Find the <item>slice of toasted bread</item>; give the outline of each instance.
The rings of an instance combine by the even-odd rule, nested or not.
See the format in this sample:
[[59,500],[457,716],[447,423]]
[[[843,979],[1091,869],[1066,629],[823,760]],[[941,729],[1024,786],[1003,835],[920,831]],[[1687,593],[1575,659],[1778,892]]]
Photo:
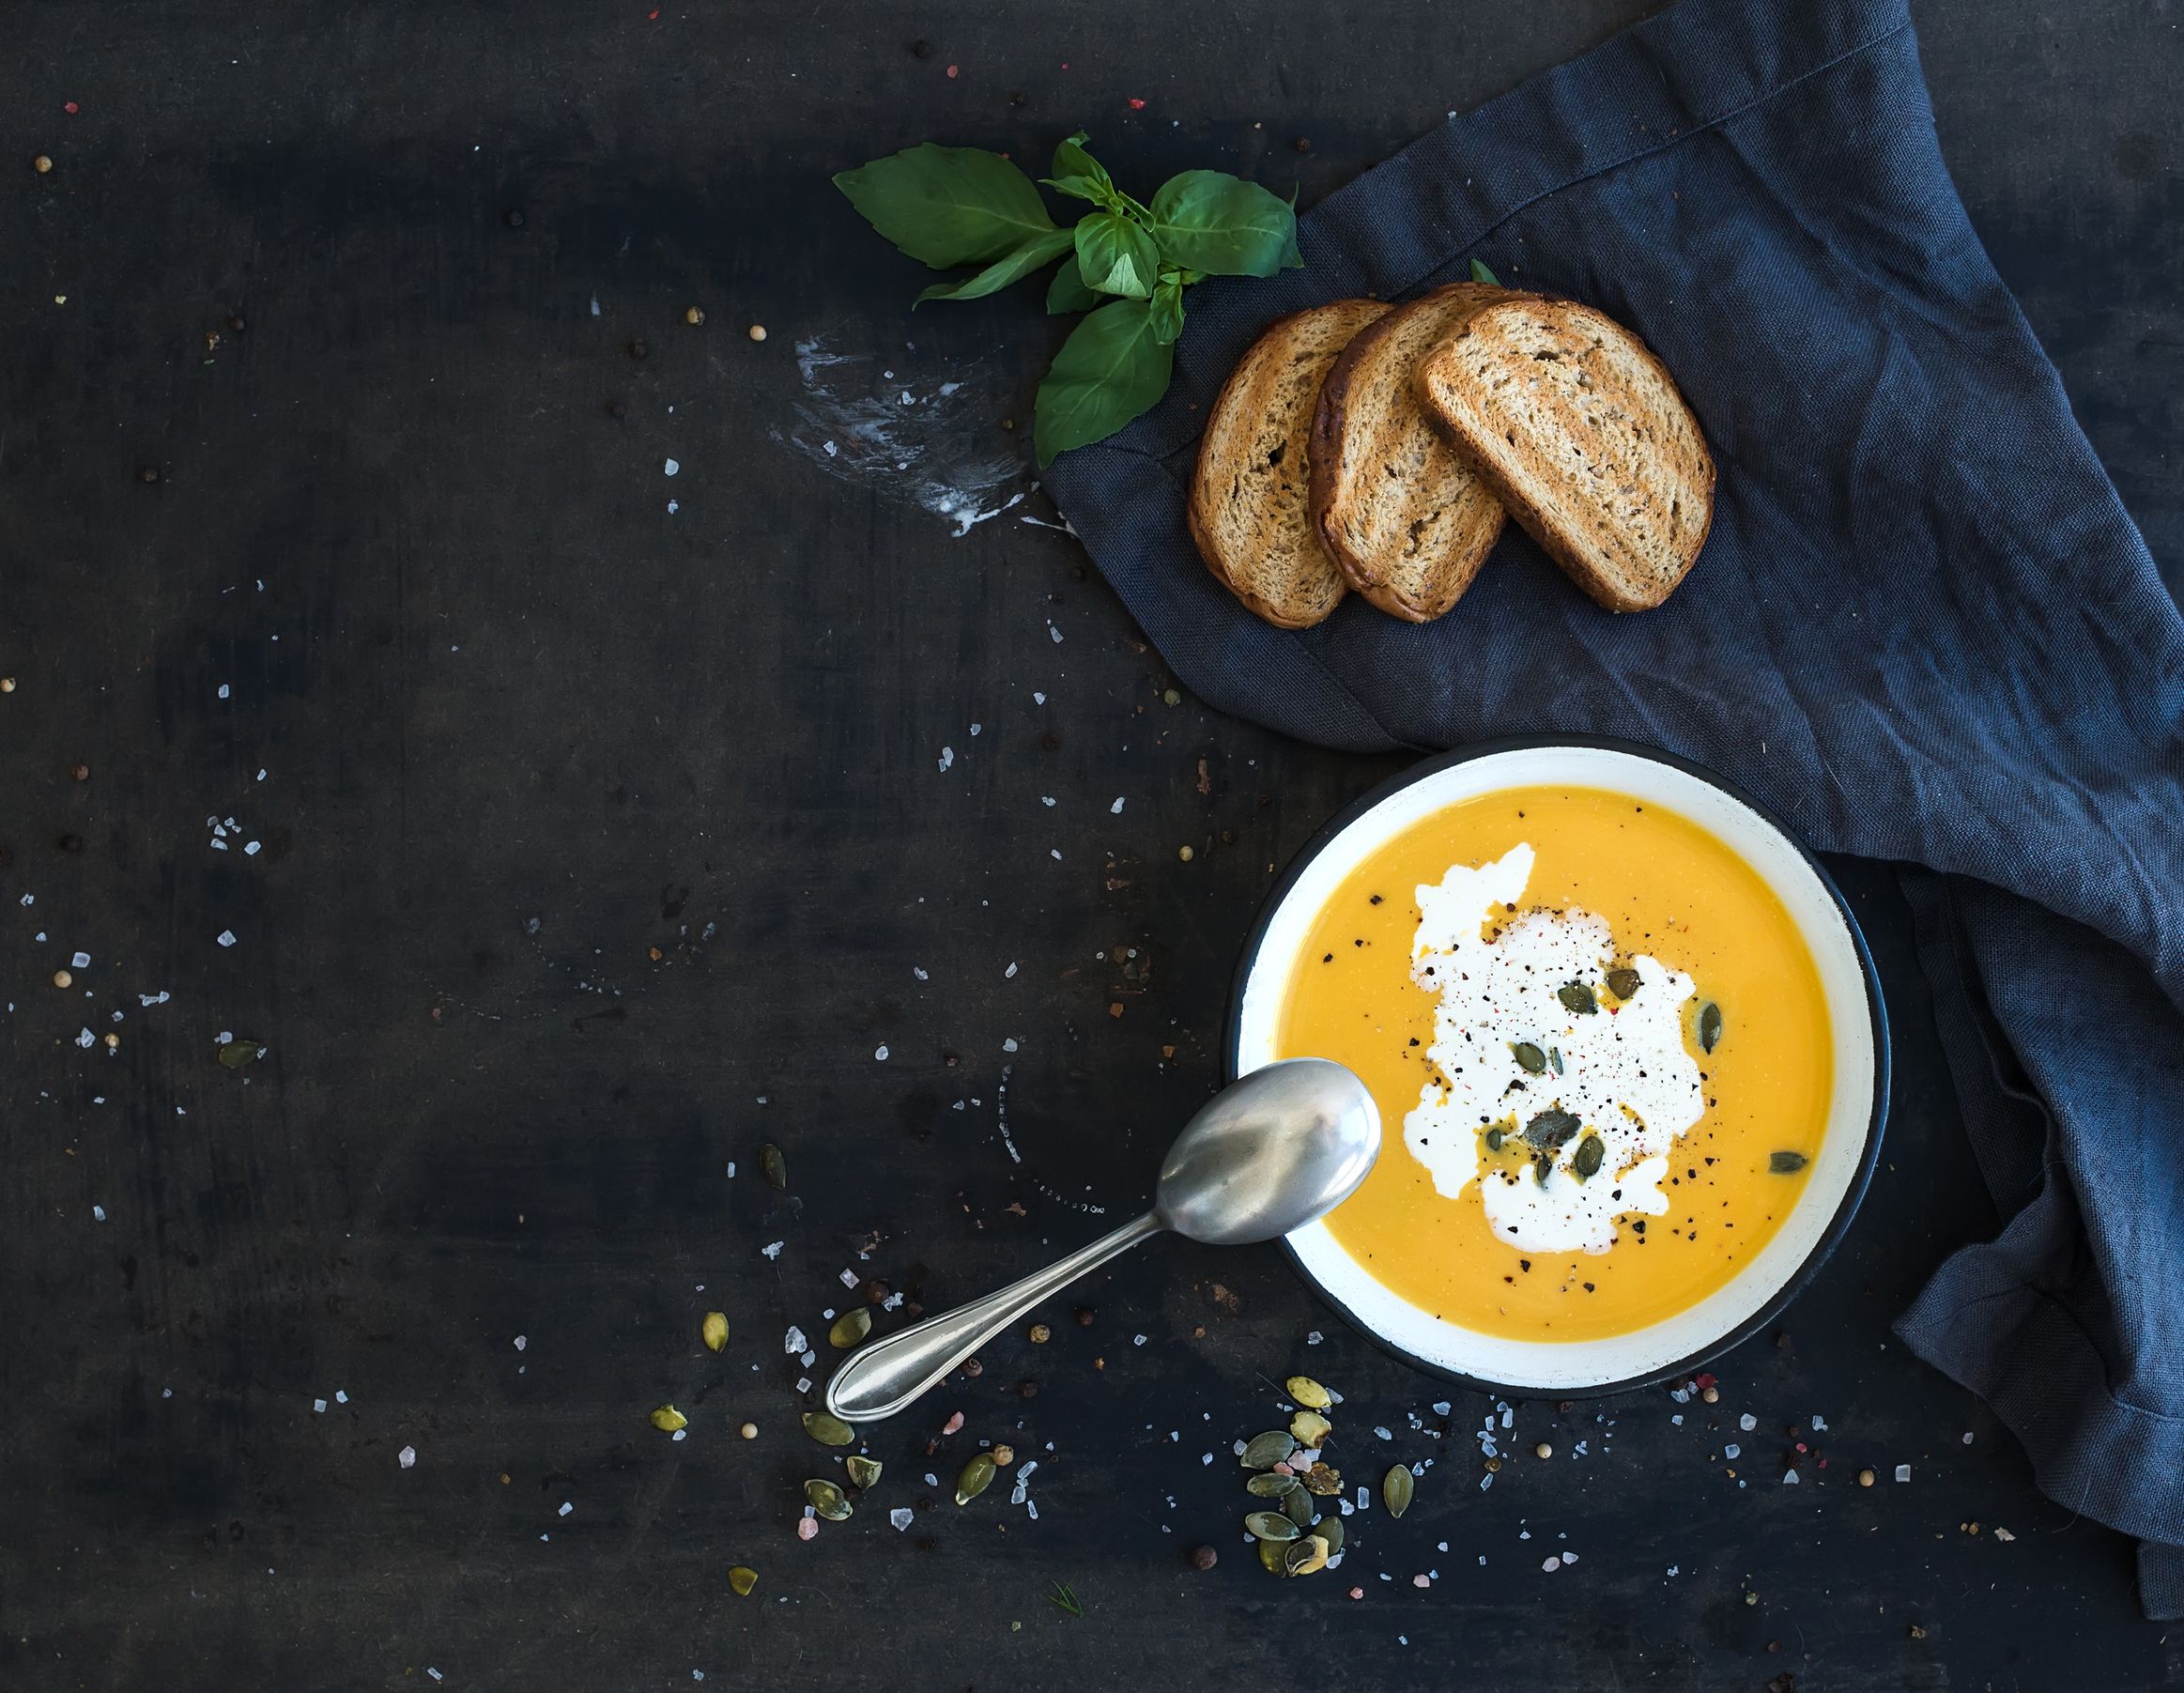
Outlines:
[[1279,627],[1305,628],[1326,618],[1346,593],[1346,581],[1309,522],[1307,467],[1311,421],[1323,376],[1354,335],[1390,309],[1380,301],[1344,299],[1274,321],[1241,358],[1214,404],[1204,432],[1188,504],[1189,523],[1200,554],[1213,574],[1256,615]]
[[1421,405],[1414,379],[1419,361],[1476,311],[1511,296],[1497,287],[1469,283],[1447,285],[1388,314],[1352,341],[1321,387],[1312,438],[1312,512],[1315,528],[1351,585],[1380,609],[1412,622],[1427,622],[1446,612],[1469,587],[1503,525],[1503,511],[1441,436]]
[[1481,309],[1424,361],[1418,373],[1420,393],[1457,447],[1519,523],[1588,594],[1614,611],[1648,609],[1662,603],[1694,565],[1712,523],[1715,470],[1699,424],[1663,364],[1637,336],[1591,306],[1528,297]]

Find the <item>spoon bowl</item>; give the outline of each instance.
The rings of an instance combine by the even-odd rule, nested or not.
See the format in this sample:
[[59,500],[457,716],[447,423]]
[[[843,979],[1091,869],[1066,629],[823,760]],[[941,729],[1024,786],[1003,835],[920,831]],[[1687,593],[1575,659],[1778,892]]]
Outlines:
[[993,1335],[1085,1273],[1159,1231],[1173,1230],[1206,1244],[1238,1245],[1273,1239],[1319,1219],[1352,1194],[1373,1165],[1382,1141],[1378,1113],[1370,1093],[1349,1070],[1330,1060],[1304,1058],[1273,1062],[1237,1079],[1195,1114],[1177,1139],[1161,1171],[1153,1209],[1049,1268],[970,1304],[877,1339],[855,1353],[827,1383],[826,1409],[846,1422],[869,1422],[892,1416],[914,1402]]

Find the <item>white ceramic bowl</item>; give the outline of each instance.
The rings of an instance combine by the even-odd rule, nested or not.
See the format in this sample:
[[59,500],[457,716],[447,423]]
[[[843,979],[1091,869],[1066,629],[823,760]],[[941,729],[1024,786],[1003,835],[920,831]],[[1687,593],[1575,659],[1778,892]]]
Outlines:
[[[1371,1277],[1321,1223],[1296,1231],[1284,1242],[1302,1274],[1346,1318],[1390,1350],[1424,1370],[1476,1386],[1563,1396],[1620,1391],[1688,1373],[1775,1318],[1825,1258],[1849,1224],[1879,1155],[1888,1088],[1888,1042],[1879,986],[1862,936],[1833,882],[1782,824],[1715,776],[1666,753],[1604,739],[1497,743],[1428,760],[1362,799],[1329,824],[1294,862],[1264,909],[1240,961],[1227,1044],[1229,1073],[1239,1076],[1274,1059],[1282,1008],[1311,924],[1345,878],[1366,857],[1410,824],[1458,801],[1512,787],[1568,785],[1608,790],[1680,812],[1723,840],[1761,875],[1795,920],[1819,971],[1832,1024],[1834,1088],[1824,1134],[1797,1206],[1762,1249],[1727,1285],[1670,1318],[1623,1336],[1578,1342],[1527,1341],[1488,1334],[1444,1320],[1401,1298]],[[1407,1157],[1398,1139],[1382,1157]]]

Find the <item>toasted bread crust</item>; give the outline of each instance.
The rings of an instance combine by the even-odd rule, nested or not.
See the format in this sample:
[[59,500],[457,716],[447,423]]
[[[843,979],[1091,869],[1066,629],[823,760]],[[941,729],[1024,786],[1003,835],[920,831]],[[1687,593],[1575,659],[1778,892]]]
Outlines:
[[[1418,367],[1419,394],[1460,454],[1520,525],[1579,588],[1608,609],[1621,612],[1653,608],[1664,602],[1694,566],[1711,530],[1717,472],[1699,424],[1663,362],[1638,337],[1596,309],[1575,301],[1534,298],[1526,302],[1507,301],[1474,314]],[[1629,360],[1653,385],[1648,399],[1671,424],[1667,439],[1653,443],[1656,479],[1668,485],[1670,519],[1680,521],[1685,501],[1698,508],[1697,523],[1681,525],[1671,538],[1653,541],[1662,556],[1641,561],[1639,546],[1595,497],[1574,510],[1570,499],[1557,503],[1552,481],[1531,440],[1497,435],[1474,402],[1479,392],[1476,375],[1463,364],[1468,338],[1495,334],[1502,326],[1496,313],[1530,311],[1577,341],[1594,336],[1611,339],[1617,357]],[[1541,402],[1556,412],[1553,425],[1563,440],[1584,436],[1568,403]]]
[[[1311,524],[1306,492],[1310,426],[1321,374],[1357,332],[1390,309],[1381,301],[1345,299],[1294,314],[1272,322],[1238,361],[1209,410],[1186,502],[1187,520],[1197,549],[1212,575],[1255,615],[1279,628],[1305,628],[1323,621],[1346,593],[1346,583]],[[1274,478],[1250,511],[1238,511],[1247,463],[1278,430],[1280,436],[1271,460],[1249,465],[1250,475]]]
[[[1312,524],[1352,588],[1381,610],[1410,622],[1426,623],[1445,613],[1470,585],[1500,531],[1501,514],[1483,493],[1454,488],[1459,512],[1445,557],[1420,562],[1407,570],[1359,545],[1351,514],[1358,501],[1385,501],[1392,496],[1387,485],[1369,485],[1377,455],[1388,451],[1386,410],[1392,404],[1407,409],[1415,405],[1408,362],[1423,352],[1404,346],[1423,332],[1453,330],[1480,309],[1513,297],[1509,291],[1473,282],[1444,286],[1390,313],[1355,337],[1323,381],[1312,425]],[[1449,493],[1452,471],[1468,470],[1433,431],[1430,416],[1420,408],[1416,418],[1397,418],[1392,426],[1399,439],[1414,427],[1431,438],[1413,446],[1423,467],[1423,498]]]

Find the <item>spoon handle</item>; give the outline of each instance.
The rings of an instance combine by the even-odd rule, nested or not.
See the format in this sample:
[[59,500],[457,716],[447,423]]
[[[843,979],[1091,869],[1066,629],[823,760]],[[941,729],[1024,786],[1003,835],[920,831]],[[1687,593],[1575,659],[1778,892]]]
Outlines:
[[973,1302],[887,1335],[861,1348],[832,1377],[824,1394],[826,1408],[846,1422],[860,1423],[885,1419],[907,1408],[990,1338],[1054,1293],[1166,1226],[1149,1212],[1039,1271]]

